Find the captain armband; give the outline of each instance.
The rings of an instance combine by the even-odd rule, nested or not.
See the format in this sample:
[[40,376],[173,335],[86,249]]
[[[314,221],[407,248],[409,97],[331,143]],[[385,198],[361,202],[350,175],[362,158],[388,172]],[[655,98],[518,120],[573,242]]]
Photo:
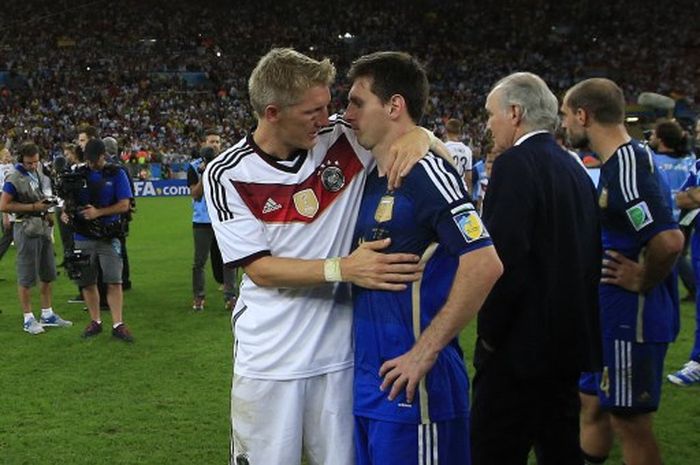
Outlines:
[[341,282],[342,278],[340,262],[341,258],[339,257],[335,257],[333,258],[329,258],[324,261],[324,277],[327,282]]

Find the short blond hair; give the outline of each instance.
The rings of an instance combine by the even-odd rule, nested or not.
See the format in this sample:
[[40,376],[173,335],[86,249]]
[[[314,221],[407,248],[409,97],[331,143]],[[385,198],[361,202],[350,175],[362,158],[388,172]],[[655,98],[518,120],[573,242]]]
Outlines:
[[12,156],[10,151],[6,147],[2,147],[0,150],[0,163],[11,163],[12,161]]
[[267,106],[273,104],[283,108],[298,103],[303,93],[312,87],[320,85],[330,86],[334,81],[336,73],[335,67],[328,58],[318,61],[296,51],[290,48],[274,48],[260,59],[250,77],[248,83],[249,94],[252,107],[258,118],[262,117]]

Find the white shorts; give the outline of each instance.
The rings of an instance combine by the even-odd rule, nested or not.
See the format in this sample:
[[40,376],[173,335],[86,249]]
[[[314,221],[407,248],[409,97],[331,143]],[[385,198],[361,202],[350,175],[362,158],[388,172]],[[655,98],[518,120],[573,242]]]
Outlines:
[[301,463],[302,447],[310,465],[354,465],[352,395],[353,367],[343,370],[313,377],[295,380],[281,381],[255,379],[234,375],[231,398],[231,417],[232,427],[231,450],[231,465],[297,465]]

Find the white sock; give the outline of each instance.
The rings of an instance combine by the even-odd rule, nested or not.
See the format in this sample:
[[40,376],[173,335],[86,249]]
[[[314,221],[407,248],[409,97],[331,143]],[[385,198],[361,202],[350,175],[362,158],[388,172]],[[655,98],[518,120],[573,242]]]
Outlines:
[[97,324],[101,325],[102,323],[102,321],[100,320],[94,320]]
[[27,312],[29,313],[24,313],[24,323],[26,323],[31,320],[35,319],[35,318],[32,312]]
[[113,325],[113,329],[115,329],[122,324],[124,323],[120,321],[121,322],[115,322]]
[[47,318],[53,315],[54,311],[53,313],[52,307],[47,307],[49,308],[42,308],[41,311],[41,317],[43,318]]

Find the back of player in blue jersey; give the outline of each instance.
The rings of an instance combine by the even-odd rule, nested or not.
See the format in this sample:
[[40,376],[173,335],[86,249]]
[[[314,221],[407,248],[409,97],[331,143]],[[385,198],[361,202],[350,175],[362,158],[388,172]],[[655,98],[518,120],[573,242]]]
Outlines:
[[387,251],[402,251],[419,255],[425,267],[422,279],[404,290],[393,292],[354,288],[355,371],[354,396],[356,464],[470,464],[468,419],[469,382],[457,336],[463,327],[473,319],[503,269],[490,238],[471,202],[463,181],[452,165],[430,153],[408,174],[401,187],[390,189],[386,174],[391,162],[390,146],[398,136],[415,127],[427,99],[428,83],[423,68],[406,53],[380,52],[358,58],[350,71],[352,86],[345,118],[351,123],[361,145],[371,150],[377,161],[377,167],[368,178],[355,232],[356,243],[390,237],[391,244]]
[[610,451],[613,430],[620,434],[624,463],[661,463],[660,453],[653,433],[651,413],[659,407],[663,364],[668,344],[675,339],[679,328],[679,307],[674,264],[683,247],[683,236],[673,218],[670,189],[653,163],[651,151],[631,139],[624,126],[624,97],[619,87],[608,79],[588,79],[568,90],[561,108],[569,137],[574,147],[588,146],[603,159],[599,188],[599,197],[604,251],[600,298],[604,369],[602,373],[583,375],[580,386],[582,403],[582,449],[590,462],[601,463]]

